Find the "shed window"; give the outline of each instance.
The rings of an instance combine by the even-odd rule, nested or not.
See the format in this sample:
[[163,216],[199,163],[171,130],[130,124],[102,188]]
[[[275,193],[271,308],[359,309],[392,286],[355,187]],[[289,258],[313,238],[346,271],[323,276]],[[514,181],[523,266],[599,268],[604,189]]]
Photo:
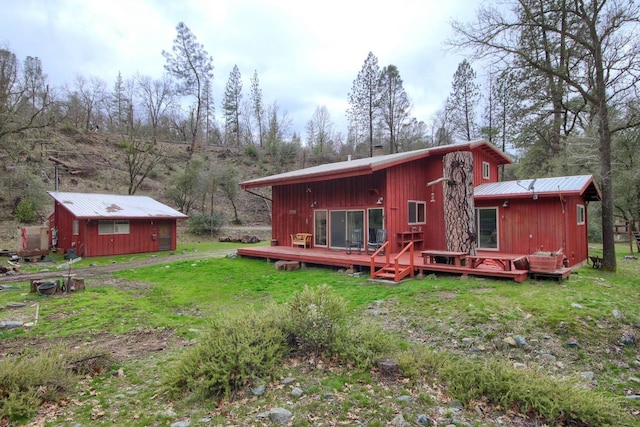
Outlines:
[[483,179],[490,179],[490,164],[487,162],[482,161],[482,175]]
[[585,209],[584,205],[577,205],[577,225],[584,225],[585,223]]
[[408,224],[426,224],[426,202],[422,201],[408,201]]
[[130,224],[128,220],[116,220],[114,221],[102,220],[98,222],[98,235],[123,234],[130,234]]
[[79,233],[79,221],[77,220],[73,220],[72,225],[72,234],[74,235],[78,235]]

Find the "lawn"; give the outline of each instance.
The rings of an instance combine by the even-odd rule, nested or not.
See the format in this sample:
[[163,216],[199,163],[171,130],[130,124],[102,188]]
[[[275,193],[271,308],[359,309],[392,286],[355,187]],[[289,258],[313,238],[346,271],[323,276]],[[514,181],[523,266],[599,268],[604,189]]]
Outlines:
[[[276,406],[285,407],[294,413],[292,425],[387,425],[400,414],[412,423],[423,413],[436,420],[454,420],[491,425],[527,425],[525,408],[499,408],[487,400],[459,406],[444,384],[425,378],[382,380],[375,369],[360,371],[327,360],[313,366],[292,358],[267,384],[267,393],[258,397],[247,391],[220,400],[169,399],[160,386],[162,375],[209,327],[213,319],[230,314],[260,311],[272,303],[284,304],[305,288],[326,285],[346,301],[354,316],[375,322],[395,338],[398,352],[419,346],[447,358],[476,361],[495,361],[588,390],[621,403],[626,414],[636,414],[640,408],[630,396],[640,395],[640,357],[636,340],[640,318],[640,260],[624,260],[629,246],[619,246],[618,271],[614,274],[587,267],[580,268],[565,282],[528,280],[520,284],[509,281],[434,275],[396,285],[369,284],[366,276],[328,268],[308,268],[292,272],[276,271],[273,265],[261,260],[219,256],[233,247],[217,243],[182,246],[176,253],[191,253],[193,258],[178,260],[164,253],[155,265],[128,269],[127,263],[159,255],[143,255],[83,260],[71,266],[122,264],[123,270],[87,279],[86,289],[68,295],[45,297],[28,293],[29,283],[14,283],[18,289],[0,291],[0,305],[25,301],[25,308],[0,310],[0,321],[18,318],[38,323],[31,327],[0,330],[0,362],[28,348],[46,348],[55,344],[114,356],[107,373],[83,377],[60,404],[42,409],[31,421],[43,425],[164,425],[187,420],[193,425],[260,425],[267,422],[258,415]],[[294,385],[305,391],[298,399],[289,394]],[[286,377],[294,378],[292,385],[280,382]]]

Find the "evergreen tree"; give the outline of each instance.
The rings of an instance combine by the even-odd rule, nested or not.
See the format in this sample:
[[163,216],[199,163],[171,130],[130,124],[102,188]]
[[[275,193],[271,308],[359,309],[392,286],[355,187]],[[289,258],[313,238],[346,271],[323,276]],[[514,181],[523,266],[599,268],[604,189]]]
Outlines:
[[176,27],[177,33],[171,52],[161,51],[166,60],[165,69],[180,82],[179,93],[195,97],[195,105],[191,114],[192,120],[192,126],[190,126],[191,139],[189,160],[195,149],[201,122],[203,118],[203,111],[205,96],[205,90],[207,82],[213,79],[213,61],[202,44],[198,43],[196,37],[184,23],[180,22]]
[[462,139],[469,141],[473,139],[477,136],[477,124],[475,118],[476,111],[480,98],[479,88],[475,81],[476,75],[469,62],[465,59],[459,65],[453,77],[452,91],[447,101],[447,107],[450,112],[450,116],[453,126],[454,135]]
[[379,86],[381,91],[379,107],[380,105],[381,118],[379,123],[387,134],[389,141],[389,153],[399,152],[400,148],[398,138],[400,134],[400,130],[406,123],[408,119],[411,107],[408,97],[403,87],[403,82],[396,66],[390,65],[383,68],[381,73]]
[[377,57],[370,51],[361,70],[354,82],[349,97],[349,108],[347,113],[350,124],[350,131],[356,135],[363,133],[367,135],[367,139],[369,146],[369,156],[373,156],[374,136],[374,128],[379,110],[381,92],[380,83],[381,73]]
[[258,127],[258,133],[259,145],[262,149],[263,145],[264,135],[264,118],[265,114],[262,96],[262,89],[260,88],[257,70],[253,70],[255,71],[251,80],[251,88],[250,95],[252,110],[254,116]]
[[240,146],[240,110],[242,98],[242,85],[241,74],[236,64],[234,67],[227,82],[222,105],[224,117],[225,129],[225,142],[235,141],[236,146]]

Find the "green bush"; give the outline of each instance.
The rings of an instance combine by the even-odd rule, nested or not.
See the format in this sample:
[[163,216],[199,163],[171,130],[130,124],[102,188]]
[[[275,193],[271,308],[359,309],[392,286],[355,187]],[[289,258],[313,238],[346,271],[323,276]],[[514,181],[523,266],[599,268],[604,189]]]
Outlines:
[[303,356],[319,357],[322,353],[329,353],[333,351],[340,335],[346,333],[348,316],[347,303],[340,297],[332,294],[330,286],[323,285],[313,290],[307,286],[301,291],[295,293],[293,301],[288,304],[288,316],[283,321],[283,327],[294,350]]
[[217,236],[224,222],[224,218],[220,213],[215,213],[211,215],[201,214],[196,214],[189,217],[187,224],[188,231],[193,234],[198,235],[212,234]]
[[258,150],[256,146],[250,144],[245,146],[244,151],[245,156],[253,159],[257,159],[258,157]]
[[255,380],[273,376],[287,351],[284,335],[275,322],[282,317],[281,308],[271,307],[261,313],[257,313],[250,309],[240,313],[225,316],[213,321],[210,329],[192,349],[173,366],[169,370],[163,383],[169,392],[176,393],[188,391],[204,399],[213,396],[228,395],[244,386],[252,384]]
[[25,420],[35,415],[40,405],[46,402],[56,402],[61,400],[73,386],[77,380],[76,373],[83,375],[89,373],[86,366],[89,359],[93,364],[93,371],[101,371],[105,364],[112,363],[108,358],[102,359],[103,366],[97,368],[95,363],[101,363],[95,358],[87,358],[88,350],[81,352],[74,352],[61,348],[54,348],[38,353],[26,353],[20,356],[3,358],[0,362],[0,420],[8,420],[12,422]]
[[448,386],[448,391],[454,398],[466,404],[480,400],[487,400],[497,406],[530,415],[555,425],[630,425],[620,401],[602,393],[573,386],[565,381],[554,380],[535,370],[529,369],[516,369],[498,361],[483,362],[463,359],[446,354],[437,353],[421,346],[400,353],[397,358],[402,374],[411,378],[428,377],[437,377]]
[[342,333],[337,334],[335,344],[333,345],[335,352],[339,359],[353,364],[356,368],[365,370],[370,368],[384,355],[391,351],[395,346],[394,342],[388,334],[384,332],[379,325],[371,321],[361,321],[357,320],[349,323]]
[[27,224],[35,222],[37,219],[37,214],[34,208],[34,206],[31,200],[25,198],[20,201],[17,206],[15,212],[16,219],[21,222]]

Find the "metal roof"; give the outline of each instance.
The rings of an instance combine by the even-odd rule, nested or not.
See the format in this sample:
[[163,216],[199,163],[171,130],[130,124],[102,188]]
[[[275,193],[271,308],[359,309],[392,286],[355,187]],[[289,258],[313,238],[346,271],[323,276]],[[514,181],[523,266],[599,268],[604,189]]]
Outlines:
[[601,200],[601,194],[594,180],[592,175],[581,175],[579,176],[571,176],[531,179],[482,184],[475,187],[474,192],[474,197],[478,198],[513,197],[534,195],[533,194],[542,196],[547,195],[554,195],[585,194],[587,199],[594,201]]
[[147,196],[138,196],[103,194],[59,192],[48,192],[57,202],[64,206],[75,216],[79,218],[187,218],[188,216]]
[[499,164],[511,163],[511,159],[492,144],[485,140],[469,141],[400,153],[377,156],[320,165],[246,181],[240,183],[242,188],[253,188],[307,181],[327,180],[338,174],[341,177],[363,175],[400,163],[417,159],[439,153],[445,153],[482,147],[489,151],[495,156],[500,159]]

